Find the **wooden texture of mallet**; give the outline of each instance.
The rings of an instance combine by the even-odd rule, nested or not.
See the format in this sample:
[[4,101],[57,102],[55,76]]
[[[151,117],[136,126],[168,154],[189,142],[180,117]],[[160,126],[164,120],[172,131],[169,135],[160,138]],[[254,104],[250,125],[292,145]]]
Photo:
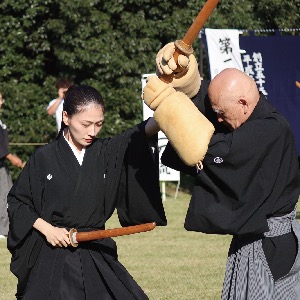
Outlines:
[[[183,54],[187,55],[193,53],[192,44],[210,15],[220,0],[208,0],[205,4],[184,36],[182,40],[176,40],[175,43],[176,49],[175,47],[175,52],[173,56],[176,63],[177,63],[179,54]],[[167,75],[165,74],[159,77],[164,83],[169,83],[173,80],[176,69],[173,74]],[[177,69],[177,73],[180,69]]]
[[153,223],[148,223],[137,225],[118,228],[102,230],[98,230],[86,232],[79,232],[74,228],[72,228],[69,232],[69,236],[70,242],[73,247],[77,247],[80,242],[94,241],[95,240],[107,238],[133,234],[137,233],[150,231],[154,229],[156,226],[156,222],[151,222]]

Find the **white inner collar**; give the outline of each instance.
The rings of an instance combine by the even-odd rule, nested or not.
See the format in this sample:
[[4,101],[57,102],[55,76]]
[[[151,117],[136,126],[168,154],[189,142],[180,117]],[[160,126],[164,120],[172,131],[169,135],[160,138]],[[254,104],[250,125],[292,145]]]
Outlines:
[[63,132],[63,136],[66,141],[69,145],[77,160],[80,165],[82,165],[83,160],[85,153],[86,148],[84,146],[82,149],[80,153],[79,153],[77,148],[71,143],[67,140],[64,134],[64,130]]

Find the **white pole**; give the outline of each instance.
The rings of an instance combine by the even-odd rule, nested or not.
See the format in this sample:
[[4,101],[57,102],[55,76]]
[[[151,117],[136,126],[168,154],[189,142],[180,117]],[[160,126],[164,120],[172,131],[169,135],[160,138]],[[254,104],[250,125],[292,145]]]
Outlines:
[[165,201],[166,199],[166,194],[165,185],[165,181],[163,181],[161,182],[162,190],[162,201]]
[[176,200],[178,193],[179,190],[180,180],[179,180],[177,185],[174,199]]

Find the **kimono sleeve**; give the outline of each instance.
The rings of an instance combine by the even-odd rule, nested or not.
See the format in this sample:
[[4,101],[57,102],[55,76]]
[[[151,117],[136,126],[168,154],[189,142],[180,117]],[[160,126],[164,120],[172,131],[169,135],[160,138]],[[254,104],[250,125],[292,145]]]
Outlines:
[[125,157],[119,190],[119,198],[117,208],[120,222],[122,226],[126,226],[131,225],[152,222],[156,222],[156,224],[164,226],[167,222],[163,206],[160,192],[159,177],[158,152],[157,145],[157,134],[148,140],[144,131],[144,125],[143,123],[139,126],[139,130],[133,133],[131,137]]
[[34,222],[40,217],[40,210],[37,206],[37,202],[41,201],[42,193],[42,187],[38,173],[37,168],[36,156],[32,154],[32,156],[25,166],[22,172],[16,181],[8,194],[8,203],[9,225],[8,246],[9,250],[16,248],[20,244],[32,230]]
[[169,167],[173,169],[184,173],[191,176],[196,176],[196,167],[191,167],[186,165],[180,158],[174,149],[172,145],[168,142],[166,146],[162,155],[161,160],[164,165]]

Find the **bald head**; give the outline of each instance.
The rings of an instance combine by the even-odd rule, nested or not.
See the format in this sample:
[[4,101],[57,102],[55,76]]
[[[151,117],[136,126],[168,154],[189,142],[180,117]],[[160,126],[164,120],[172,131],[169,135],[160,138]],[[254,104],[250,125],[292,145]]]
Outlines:
[[238,69],[229,68],[231,69],[226,69],[219,73],[211,82],[209,86],[208,93],[212,107],[218,115],[219,122],[222,122],[231,129],[236,129],[246,121],[252,113],[259,100],[259,92],[253,79]]

